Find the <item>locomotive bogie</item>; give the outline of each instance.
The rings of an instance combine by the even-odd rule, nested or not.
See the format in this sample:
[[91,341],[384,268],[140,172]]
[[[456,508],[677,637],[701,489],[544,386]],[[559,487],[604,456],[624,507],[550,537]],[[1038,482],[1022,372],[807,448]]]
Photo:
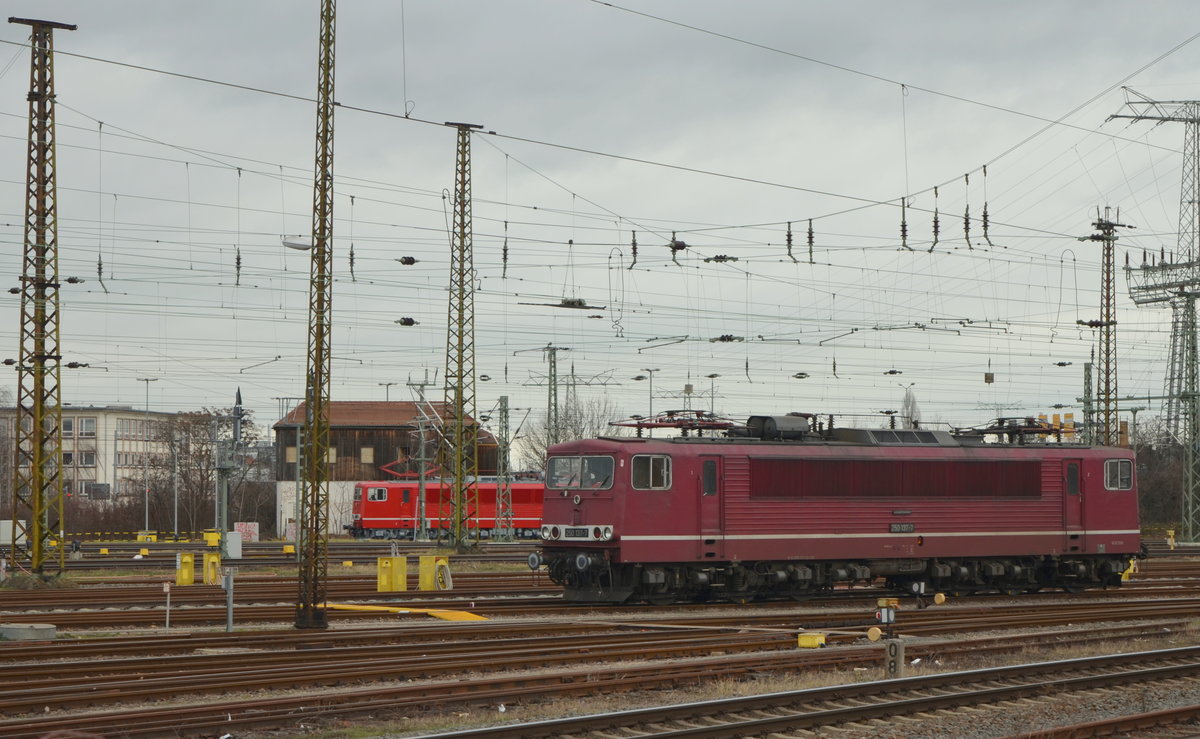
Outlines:
[[1129,561],[1113,558],[1064,561],[1029,559],[962,560],[951,563],[905,560],[904,574],[887,562],[764,562],[715,565],[694,563],[620,564],[611,562],[611,552],[579,552],[572,558],[552,555],[537,562],[546,565],[551,579],[564,586],[566,600],[617,603],[640,601],[652,603],[719,600],[742,601],[789,598],[797,599],[841,589],[882,585],[892,591],[914,595],[948,592],[958,594],[993,592],[1013,594],[1051,588],[1074,592],[1080,589],[1117,586]]

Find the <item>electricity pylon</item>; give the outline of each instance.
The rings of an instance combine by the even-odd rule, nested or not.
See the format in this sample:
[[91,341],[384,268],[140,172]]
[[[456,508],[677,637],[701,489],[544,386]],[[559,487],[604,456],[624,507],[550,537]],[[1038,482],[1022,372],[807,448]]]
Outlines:
[[1169,433],[1181,439],[1186,435],[1189,423],[1184,414],[1184,395],[1195,392],[1196,324],[1196,297],[1200,282],[1200,265],[1197,261],[1197,220],[1200,215],[1200,206],[1197,202],[1197,188],[1200,177],[1200,101],[1153,101],[1125,87],[1126,93],[1137,96],[1141,100],[1127,100],[1126,105],[1132,112],[1128,114],[1114,114],[1109,118],[1185,123],[1177,248],[1174,258],[1127,269],[1131,297],[1137,305],[1169,303],[1172,313],[1168,369],[1165,380],[1164,416]]
[[1182,516],[1183,541],[1194,542],[1200,535],[1200,455],[1195,447],[1200,441],[1200,387],[1198,372],[1196,297],[1200,292],[1200,267],[1197,242],[1200,207],[1197,200],[1200,177],[1200,101],[1153,101],[1125,87],[1125,90],[1141,99],[1125,101],[1132,114],[1113,114],[1111,118],[1185,123],[1177,253],[1169,260],[1164,257],[1158,264],[1144,264],[1139,268],[1126,268],[1132,300],[1139,305],[1168,302],[1172,310],[1172,324],[1164,406],[1167,429],[1183,449]]

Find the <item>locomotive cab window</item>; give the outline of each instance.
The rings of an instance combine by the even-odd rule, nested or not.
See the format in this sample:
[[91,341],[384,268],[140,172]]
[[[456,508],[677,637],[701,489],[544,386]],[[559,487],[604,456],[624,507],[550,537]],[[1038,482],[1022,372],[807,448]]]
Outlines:
[[558,489],[609,489],[613,481],[614,459],[609,456],[562,456],[549,458],[547,469],[547,487]]
[[1115,459],[1105,461],[1105,488],[1109,490],[1132,490],[1132,465],[1131,460]]
[[667,489],[671,487],[671,460],[669,456],[663,455],[639,455],[632,458],[632,487],[636,489]]
[[387,500],[387,488],[369,488],[367,492],[367,501],[380,502]]

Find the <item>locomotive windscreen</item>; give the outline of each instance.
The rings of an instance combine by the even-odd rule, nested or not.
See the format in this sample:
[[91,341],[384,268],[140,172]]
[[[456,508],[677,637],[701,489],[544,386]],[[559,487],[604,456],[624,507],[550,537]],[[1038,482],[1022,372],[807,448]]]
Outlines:
[[764,458],[750,458],[750,498],[859,497],[936,498],[987,497],[1014,498],[1039,498],[1042,493],[1042,462],[1034,460],[893,460]]

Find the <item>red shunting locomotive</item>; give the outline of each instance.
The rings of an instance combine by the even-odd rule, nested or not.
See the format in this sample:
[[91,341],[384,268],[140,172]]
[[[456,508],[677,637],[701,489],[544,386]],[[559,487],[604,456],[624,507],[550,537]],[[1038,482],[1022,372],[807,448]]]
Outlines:
[[1009,434],[1006,443],[986,443],[1006,430],[964,435],[938,430],[823,428],[808,416],[752,416],[747,424],[710,437],[646,438],[609,437],[558,444],[548,451],[540,553],[531,554],[531,566],[546,566],[552,580],[564,586],[567,600],[606,602],[805,597],[844,583],[869,583],[883,577],[890,588],[912,593],[1030,592],[1045,588],[1075,589],[1119,585],[1131,558],[1141,554],[1134,456],[1128,449],[1059,443],[1042,435]]
[[[395,539],[413,539],[417,528],[418,514],[419,485],[416,480],[407,479],[398,481],[366,482],[355,483],[351,521],[346,528],[351,536],[358,538]],[[542,512],[543,486],[540,482],[511,482],[512,525],[516,539],[537,539]],[[449,513],[452,494],[452,484],[435,478],[425,482],[424,518],[427,535],[436,538],[446,535],[453,521]],[[497,528],[497,499],[499,484],[493,477],[477,481],[477,507],[469,516],[467,523],[469,529],[478,529],[482,538],[491,538]]]

